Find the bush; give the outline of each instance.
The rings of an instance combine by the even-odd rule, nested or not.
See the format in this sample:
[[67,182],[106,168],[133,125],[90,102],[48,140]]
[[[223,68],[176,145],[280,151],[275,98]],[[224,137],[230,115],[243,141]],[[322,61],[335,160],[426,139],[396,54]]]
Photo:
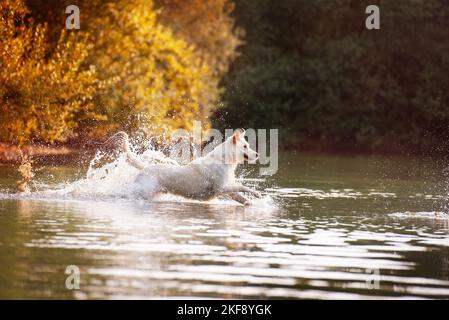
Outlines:
[[88,23],[94,39],[94,48],[89,58],[90,62],[98,67],[100,79],[109,84],[101,94],[96,95],[97,111],[107,116],[108,120],[107,124],[113,126],[123,126],[129,129],[139,128],[143,124],[148,125],[152,133],[160,133],[180,128],[189,128],[199,116],[201,103],[205,103],[204,98],[208,66],[195,56],[194,48],[184,40],[175,38],[167,28],[157,23],[157,16],[150,1],[140,0],[110,2],[105,4],[100,13],[90,11],[91,17]]
[[[211,25],[219,21],[226,22],[219,34],[211,34],[209,39],[202,38],[207,33],[201,32],[200,24],[192,24],[186,15],[197,15],[202,3],[210,2],[199,0],[191,0],[187,11],[182,19],[174,19],[181,14],[167,3],[158,3],[167,7],[165,19],[159,18],[151,0],[105,0],[79,1],[81,17],[81,30],[63,31],[66,16],[64,9],[71,2],[64,0],[36,0],[29,2],[31,12],[23,1],[0,0],[2,19],[0,27],[1,44],[0,107],[2,112],[0,116],[0,140],[10,143],[49,142],[62,141],[82,135],[100,137],[119,129],[136,130],[143,127],[150,134],[168,133],[177,128],[190,128],[194,120],[200,119],[207,128],[209,114],[218,97],[218,81],[233,56],[235,38],[232,32],[232,21],[228,17],[227,0],[221,0],[208,5],[200,11],[204,21]],[[197,33],[197,37],[186,37],[190,33],[172,32],[176,22],[177,26],[184,25]],[[220,48],[226,48],[226,55],[214,50]]]
[[62,32],[52,51],[47,41],[47,26],[35,23],[29,16],[29,12],[23,1],[13,0],[0,0],[0,36],[1,40],[0,45],[0,139],[11,143],[22,144],[32,140],[49,142],[62,141],[73,135],[79,121],[87,117],[98,119],[98,115],[94,112],[93,97],[99,83],[94,68],[83,68],[82,64],[88,55],[89,45],[86,37]]

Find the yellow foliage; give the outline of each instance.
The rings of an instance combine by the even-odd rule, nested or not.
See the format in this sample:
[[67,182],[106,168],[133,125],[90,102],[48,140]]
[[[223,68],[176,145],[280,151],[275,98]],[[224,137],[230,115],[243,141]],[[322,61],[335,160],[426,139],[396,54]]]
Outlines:
[[[218,82],[235,48],[235,43],[232,32],[232,21],[226,17],[228,0],[218,0],[204,12],[203,21],[218,28],[221,23],[226,23],[226,29],[214,36],[200,29],[200,23],[192,24],[190,29],[191,37],[170,30],[177,27],[173,24],[165,23],[179,14],[167,1],[166,20],[157,15],[162,11],[154,9],[152,0],[93,0],[80,2],[81,20],[81,30],[65,31],[58,12],[47,13],[53,7],[43,0],[33,0],[33,13],[29,12],[24,0],[0,0],[0,141],[19,144],[42,141],[47,142],[64,141],[75,136],[81,132],[85,135],[102,136],[120,128],[130,130],[146,127],[149,134],[167,133],[178,128],[190,129],[195,120],[201,120],[205,128],[209,125],[207,118],[211,105],[218,99]],[[187,15],[197,20],[196,12],[200,7],[201,0],[189,0],[185,7]],[[36,23],[30,18],[33,14],[43,20],[47,17],[59,17],[46,23]],[[53,0],[62,8],[67,4],[65,0]],[[187,26],[188,17],[179,20]]]
[[62,31],[55,48],[51,50],[46,38],[47,30],[47,25],[37,24],[28,16],[29,11],[22,0],[0,0],[0,64],[1,68],[0,77],[0,138],[5,141],[20,144],[34,140],[51,142],[62,141],[74,135],[73,131],[84,117],[95,117],[92,101],[98,82],[94,68],[82,69],[81,65],[88,53],[87,37],[72,33],[68,34]]
[[207,65],[195,56],[194,48],[185,41],[174,37],[168,29],[157,22],[157,16],[150,0],[132,0],[130,1],[119,1],[107,3],[99,15],[94,15],[88,23],[95,40],[91,60],[98,68],[101,79],[109,82],[109,87],[98,98],[99,111],[107,115],[112,123],[120,123],[124,126],[134,128],[141,126],[143,122],[150,126],[151,133],[160,133],[180,128],[190,128],[194,120],[199,118],[200,105],[205,102],[203,97],[206,86]]
[[158,10],[160,11],[159,18],[162,24],[168,26],[173,32],[176,35],[195,46],[195,55],[209,66],[207,74],[206,89],[204,93],[204,98],[205,102],[201,106],[201,120],[203,121],[212,111],[219,95],[219,82],[221,78],[228,70],[230,62],[237,57],[236,48],[242,43],[241,39],[243,35],[243,31],[235,26],[231,14],[234,9],[234,3],[230,0],[155,0]]
[[155,0],[158,9],[160,10],[159,19],[161,23],[171,28],[175,35],[179,36],[194,45],[199,57],[205,61],[210,67],[210,72],[216,78],[224,75],[227,71],[230,63],[237,56],[236,49],[242,42],[243,31],[235,26],[231,14],[234,9],[234,3],[230,0]]

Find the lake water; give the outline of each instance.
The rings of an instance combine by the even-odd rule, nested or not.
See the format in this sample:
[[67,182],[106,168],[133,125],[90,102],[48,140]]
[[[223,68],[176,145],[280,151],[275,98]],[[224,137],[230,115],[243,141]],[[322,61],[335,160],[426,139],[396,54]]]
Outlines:
[[[280,157],[279,172],[273,177],[260,180],[255,169],[239,170],[244,184],[253,186],[264,193],[264,199],[254,199],[254,205],[243,207],[229,200],[216,200],[204,203],[166,196],[150,202],[134,193],[131,178],[136,172],[122,163],[99,170],[91,170],[86,179],[87,167],[44,167],[39,170],[28,193],[16,194],[14,188],[18,175],[15,167],[0,165],[0,298],[101,298],[313,298],[322,299],[407,298],[449,298],[449,217],[440,213],[448,200],[444,161],[407,158],[360,156],[320,156],[284,152]],[[80,290],[66,289],[66,267],[76,265],[80,271]]]

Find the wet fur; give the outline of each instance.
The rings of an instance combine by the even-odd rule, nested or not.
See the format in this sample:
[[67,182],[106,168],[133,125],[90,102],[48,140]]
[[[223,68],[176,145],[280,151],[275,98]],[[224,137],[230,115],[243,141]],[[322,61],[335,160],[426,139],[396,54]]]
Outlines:
[[235,182],[235,170],[238,164],[242,163],[246,159],[250,161],[257,161],[258,153],[251,149],[244,138],[244,131],[240,128],[229,138],[205,156],[198,158],[186,165],[181,166],[164,164],[148,165],[138,159],[130,149],[128,135],[124,132],[119,132],[110,138],[106,143],[107,144],[112,142],[117,143],[121,151],[126,153],[127,161],[134,167],[141,171],[136,178],[136,182],[141,186],[148,196],[152,197],[159,193],[170,193],[188,198],[199,200],[209,200],[218,196],[226,196],[242,204],[246,205],[251,204],[249,200],[240,193],[248,193],[260,198],[261,196],[258,192]]

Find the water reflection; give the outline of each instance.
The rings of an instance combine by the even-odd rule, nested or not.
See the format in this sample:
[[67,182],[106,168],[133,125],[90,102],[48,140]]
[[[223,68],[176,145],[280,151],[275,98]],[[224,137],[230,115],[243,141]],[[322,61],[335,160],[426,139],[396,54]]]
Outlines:
[[[152,203],[124,201],[109,202],[75,201],[10,200],[10,206],[16,206],[17,214],[11,222],[3,213],[2,222],[14,227],[23,245],[15,249],[14,255],[19,261],[6,261],[6,265],[14,267],[12,277],[23,286],[15,291],[19,297],[50,297],[99,298],[177,296],[252,298],[256,297],[321,298],[412,297],[449,297],[449,280],[448,275],[432,279],[417,275],[419,260],[433,246],[449,247],[447,233],[428,233],[434,228],[428,222],[420,227],[409,225],[407,230],[398,230],[387,220],[360,221],[357,217],[305,217],[289,218],[283,210],[260,211],[259,208],[185,203]],[[82,275],[81,292],[69,292],[63,288],[63,268],[70,264],[79,265]],[[380,288],[375,290],[368,289],[366,284],[369,279],[368,269],[380,269]]]
[[[422,190],[422,178],[401,176],[401,179],[381,178],[364,159],[362,169],[345,159],[327,171],[315,160],[308,166],[306,159],[304,165],[295,167],[286,174],[266,183],[266,199],[248,208],[223,200],[207,203],[183,201],[175,198],[163,198],[153,203],[141,199],[116,197],[100,199],[86,191],[81,198],[36,192],[25,195],[16,195],[4,190],[0,194],[0,298],[150,298],[163,297],[280,298],[358,299],[371,298],[449,298],[449,219],[437,210],[447,197],[445,189]],[[72,291],[65,289],[66,265],[77,265],[81,272],[81,291]],[[337,166],[344,174],[334,171]],[[373,280],[379,285],[372,287]]]

